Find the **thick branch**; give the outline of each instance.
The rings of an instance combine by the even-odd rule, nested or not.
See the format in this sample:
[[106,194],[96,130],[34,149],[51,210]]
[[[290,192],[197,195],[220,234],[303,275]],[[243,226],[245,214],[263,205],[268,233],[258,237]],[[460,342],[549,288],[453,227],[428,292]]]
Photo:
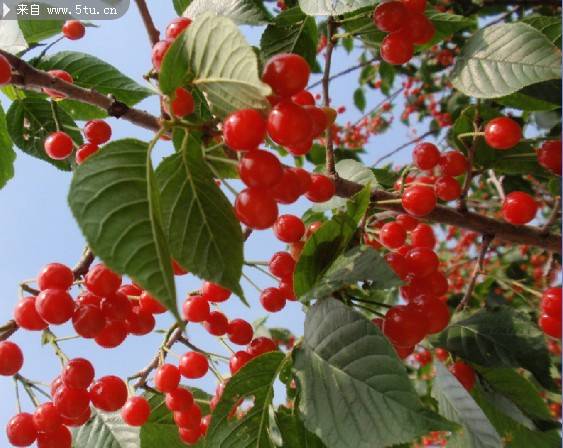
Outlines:
[[160,33],[156,27],[154,23],[145,0],[135,0],[140,13],[150,41],[151,47],[155,45],[160,39]]
[[[322,81],[324,101],[324,107],[330,107],[330,96],[329,92],[331,63],[332,61],[332,55],[334,47],[333,36],[336,25],[332,16],[328,18],[327,25],[327,40],[326,59],[324,73]],[[326,168],[329,174],[334,175],[336,174],[335,169],[335,162],[333,145],[332,126],[329,126],[327,130],[326,155]]]

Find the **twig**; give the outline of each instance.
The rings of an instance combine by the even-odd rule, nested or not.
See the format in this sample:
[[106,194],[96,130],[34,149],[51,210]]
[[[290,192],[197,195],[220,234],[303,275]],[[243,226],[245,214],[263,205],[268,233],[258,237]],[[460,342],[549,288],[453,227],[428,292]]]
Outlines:
[[558,219],[560,214],[561,204],[561,199],[557,196],[554,206],[548,219],[544,225],[542,227],[542,232],[543,234],[547,234],[549,233],[549,229],[556,223]]
[[153,20],[145,0],[135,0],[140,13],[150,41],[151,47],[155,45],[160,39],[160,33],[154,24]]
[[14,320],[9,320],[8,322],[1,327],[0,328],[0,341],[2,341],[6,340],[14,334],[18,329],[19,328],[17,324]]
[[[332,58],[334,47],[333,35],[336,28],[336,24],[333,17],[330,16],[327,21],[327,38],[326,59],[324,73],[322,81],[324,101],[324,107],[330,107],[330,96],[329,92],[330,82],[330,74]],[[333,145],[332,126],[329,126],[326,132],[326,169],[329,174],[336,177],[334,150]]]
[[[475,154],[479,137],[477,134],[479,132],[480,124],[480,101],[478,100],[475,110],[475,116],[473,121],[473,125],[475,134],[473,138],[471,146],[467,150],[467,155],[468,165],[465,179],[461,194],[458,200],[458,210],[462,212],[467,212],[467,207],[466,198],[470,188],[473,177],[473,169]],[[465,146],[464,140],[460,140],[464,146]]]
[[19,285],[21,290],[26,292],[35,296],[39,294],[40,292],[40,291],[36,289],[31,287],[26,283],[22,283]]
[[506,196],[501,182],[496,176],[494,170],[490,169],[488,171],[489,178],[489,182],[494,186],[497,191],[498,194],[501,201],[504,201]]
[[478,277],[483,271],[484,260],[488,250],[495,236],[488,234],[484,234],[482,238],[482,245],[480,253],[478,258],[475,264],[467,289],[463,298],[456,309],[456,311],[460,311],[464,309],[468,304],[472,296],[476,283]]
[[387,97],[384,98],[377,104],[371,109],[359,118],[353,125],[354,127],[359,125],[363,120],[374,113],[378,110],[386,103],[393,100],[396,97],[404,90],[404,87],[402,87],[392,93]]
[[[329,81],[332,81],[336,79],[352,72],[358,69],[362,68],[375,62],[380,58],[375,57],[368,60],[348,68],[329,77]],[[320,79],[322,80],[317,81],[307,87],[308,91],[309,90],[322,84],[324,80]]]
[[403,144],[376,160],[372,165],[372,168],[376,166],[384,160],[390,157],[413,144],[417,143],[420,141],[433,134],[435,132],[430,130],[426,132],[418,137],[410,141]]
[[74,267],[72,271],[75,279],[76,280],[84,276],[88,271],[95,258],[94,254],[89,247],[86,247],[80,260]]

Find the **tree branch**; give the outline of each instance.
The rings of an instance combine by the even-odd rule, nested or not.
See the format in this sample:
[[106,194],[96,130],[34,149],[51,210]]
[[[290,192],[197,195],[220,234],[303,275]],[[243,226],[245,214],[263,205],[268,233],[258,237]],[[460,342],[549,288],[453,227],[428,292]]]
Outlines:
[[151,47],[155,45],[160,39],[160,33],[154,24],[153,20],[145,0],[135,0],[140,13],[150,41]]
[[[327,42],[326,59],[324,73],[322,81],[323,88],[324,104],[325,107],[330,107],[330,97],[329,93],[331,64],[334,47],[333,36],[336,25],[333,17],[329,16],[327,23]],[[326,148],[326,168],[329,174],[336,175],[332,131],[332,126],[329,126],[326,132],[327,137]]]
[[372,165],[372,167],[376,167],[379,163],[395,154],[413,144],[417,143],[427,137],[434,133],[434,131],[430,130],[420,136],[410,141],[403,144],[386,154],[376,160]]
[[[329,77],[330,82],[336,79],[352,72],[358,69],[362,68],[375,62],[380,58],[376,57],[348,68]],[[322,84],[323,80],[322,79],[312,84],[307,87],[308,90],[318,86]]]
[[89,247],[86,247],[81,258],[72,270],[75,280],[76,280],[84,276],[88,271],[95,258],[94,254]]

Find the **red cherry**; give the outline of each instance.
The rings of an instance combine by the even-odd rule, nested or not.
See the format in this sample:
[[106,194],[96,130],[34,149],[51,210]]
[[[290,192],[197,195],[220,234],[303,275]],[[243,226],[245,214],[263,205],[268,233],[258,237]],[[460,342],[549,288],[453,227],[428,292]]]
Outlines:
[[449,288],[448,280],[442,272],[436,271],[424,278],[430,285],[430,292],[433,296],[438,297],[445,295],[448,292]]
[[74,144],[72,139],[67,133],[60,131],[50,133],[44,143],[44,148],[47,154],[51,159],[58,160],[63,160],[70,156],[74,148]]
[[392,345],[395,350],[397,354],[400,359],[405,359],[413,353],[415,348],[414,346],[408,347],[403,347]]
[[307,154],[311,151],[313,143],[313,139],[311,138],[306,140],[305,140],[297,144],[289,146],[286,146],[285,149],[292,155],[297,157],[302,156]]
[[285,168],[283,171],[282,177],[280,181],[270,189],[270,193],[276,202],[283,204],[292,204],[299,198],[302,193],[302,184],[296,170]]
[[436,195],[439,199],[448,202],[457,199],[461,196],[462,191],[461,186],[455,178],[451,176],[441,176],[436,180],[435,185],[435,189]]
[[274,223],[278,215],[278,207],[275,201],[267,190],[255,188],[247,188],[239,193],[235,202],[235,212],[240,222],[253,229],[262,230],[271,227]]
[[229,322],[227,331],[229,339],[233,343],[239,345],[245,345],[251,342],[253,335],[254,331],[252,325],[246,321],[242,319],[235,319]]
[[201,431],[202,435],[206,435],[207,433],[208,428],[211,422],[211,415],[206,415],[202,420],[200,426]]
[[305,110],[309,113],[312,121],[312,138],[314,139],[322,135],[329,125],[327,116],[324,110],[318,107],[314,106],[304,106]]
[[89,270],[84,279],[86,288],[91,292],[101,297],[106,297],[115,293],[120,286],[122,281],[122,277],[112,271],[103,264],[97,264]]
[[75,154],[75,159],[77,164],[80,165],[99,149],[98,145],[91,143],[87,143],[80,146],[77,150]]
[[429,296],[420,296],[409,303],[417,307],[425,317],[428,324],[428,328],[427,330],[428,334],[433,334],[438,333],[445,329],[449,325],[450,315],[449,310],[446,304],[440,300]]
[[85,27],[80,21],[76,20],[69,20],[64,23],[62,28],[62,32],[65,37],[70,40],[78,40],[85,36]]
[[195,104],[193,96],[190,92],[183,88],[179,87],[180,88],[176,88],[174,96],[171,100],[171,108],[174,115],[181,118],[191,114],[195,111]]
[[88,141],[92,143],[99,145],[108,142],[111,138],[112,130],[109,124],[102,120],[92,120],[87,122],[83,130],[85,136]]
[[561,140],[556,140],[552,141],[545,141],[537,153],[538,163],[545,168],[558,175],[561,176],[562,172],[562,147]]
[[100,308],[107,321],[124,321],[132,313],[132,306],[131,302],[125,294],[116,291],[116,293],[101,300]]
[[392,308],[386,313],[383,325],[383,333],[392,341],[393,345],[404,347],[412,347],[422,340],[426,334],[427,328],[427,322],[423,319],[419,310],[409,306],[400,305]]
[[519,124],[511,118],[505,117],[499,117],[489,121],[485,127],[485,142],[491,147],[498,150],[504,150],[509,149],[517,145],[522,138],[522,130]]
[[558,339],[562,339],[562,326],[561,317],[552,316],[547,314],[542,314],[539,319],[538,323],[543,332],[548,335],[554,338]]
[[287,252],[276,252],[272,257],[269,263],[269,269],[271,273],[275,276],[279,278],[285,278],[293,274],[296,265],[295,261],[291,255]]
[[11,70],[11,66],[8,60],[2,55],[0,55],[0,86],[10,83],[12,76]]
[[155,376],[155,388],[159,391],[163,393],[168,393],[173,391],[177,389],[180,381],[180,373],[179,369],[175,366],[171,364],[162,364],[157,370]]
[[439,265],[439,259],[435,252],[430,249],[423,247],[416,247],[408,251],[405,257],[410,274],[411,273],[418,277],[424,277],[436,271]]
[[145,424],[149,417],[151,411],[150,406],[148,402],[144,397],[138,396],[133,396],[127,400],[121,411],[122,418],[125,423],[131,426],[141,426]]
[[269,338],[265,337],[259,337],[252,340],[248,346],[246,352],[253,358],[269,352],[276,351],[277,347],[275,343]]
[[283,174],[283,169],[281,163],[275,155],[267,151],[261,150],[255,150],[245,153],[239,162],[238,169],[241,180],[249,187],[256,188],[266,188],[271,187],[278,183],[282,178]]
[[95,337],[95,342],[100,346],[104,348],[114,348],[120,345],[124,342],[128,335],[127,326],[124,321],[112,321],[106,323],[104,327]]
[[419,221],[415,218],[407,214],[401,214],[396,217],[396,222],[402,226],[406,231],[411,231],[415,229],[415,228],[419,223]]
[[267,126],[268,133],[273,141],[283,146],[290,146],[297,145],[311,138],[313,129],[313,122],[307,110],[300,106],[290,101],[286,100],[279,103],[272,109],[268,117]]
[[209,302],[213,302],[218,303],[226,301],[231,295],[231,291],[215,283],[205,281],[202,286],[202,296],[206,298]]
[[83,304],[76,307],[72,317],[72,323],[74,328],[77,333],[84,338],[94,338],[105,328],[105,318],[100,308],[94,305]]
[[192,429],[199,428],[202,416],[200,407],[194,403],[191,407],[184,411],[174,412],[173,417],[174,421],[179,428]]
[[82,426],[87,423],[90,419],[92,415],[90,407],[88,407],[84,413],[79,417],[72,419],[67,418],[63,416],[61,416],[62,422],[65,426],[72,427],[78,427]]
[[58,428],[62,423],[62,419],[60,413],[52,402],[47,402],[37,407],[33,415],[33,419],[36,429],[41,432],[50,432]]
[[182,276],[188,274],[189,272],[180,265],[176,260],[172,260],[172,266],[174,274],[174,275],[178,276]]
[[450,152],[443,153],[440,157],[440,167],[443,175],[451,176],[455,177],[466,173],[469,165],[467,160],[463,154],[457,151],[448,151]]
[[179,367],[181,375],[187,378],[191,379],[195,379],[203,377],[207,372],[209,368],[209,363],[208,359],[204,354],[197,352],[189,352],[184,354],[181,358],[179,363]]
[[212,335],[217,336],[223,336],[227,332],[228,326],[228,320],[224,314],[219,311],[211,311],[208,318],[203,324],[204,328]]
[[508,194],[505,199],[502,205],[502,210],[503,218],[509,223],[517,225],[522,225],[528,223],[534,219],[538,210],[538,205],[534,198],[525,192],[516,191]]
[[432,227],[427,224],[422,223],[417,225],[411,234],[411,240],[412,246],[417,247],[426,247],[431,249],[435,248],[436,240]]
[[406,237],[406,231],[401,225],[396,222],[388,222],[381,227],[379,236],[382,244],[386,247],[390,249],[394,249],[399,247],[403,245],[405,241]]
[[183,443],[187,445],[195,445],[199,440],[201,436],[200,428],[189,429],[185,428],[179,428],[178,433],[179,431],[179,436]]
[[0,344],[0,375],[5,376],[12,376],[19,372],[23,365],[24,359],[22,351],[18,345],[10,341],[2,341]]
[[408,33],[412,43],[419,45],[425,44],[433,38],[435,33],[435,28],[431,21],[422,13],[414,13],[410,12],[407,21],[403,30]]
[[230,114],[225,120],[223,124],[223,134],[226,145],[232,149],[238,151],[247,151],[256,149],[264,140],[266,135],[266,122],[261,114],[257,110],[251,109],[244,109]]
[[412,57],[414,53],[414,46],[409,40],[405,38],[403,34],[398,32],[394,32],[387,35],[383,40],[381,45],[380,52],[382,59],[392,65],[401,65],[409,61]]
[[186,299],[182,308],[183,316],[186,321],[191,322],[202,322],[206,320],[209,316],[210,308],[208,300],[204,297],[200,295],[193,295],[195,296],[190,296]]
[[403,3],[408,10],[411,11],[421,14],[425,12],[426,6],[426,0],[402,0]]
[[35,331],[44,330],[48,325],[37,312],[35,303],[37,299],[34,297],[23,297],[17,304],[14,310],[14,319],[19,327],[31,331]]
[[37,448],[71,448],[72,444],[72,435],[69,429],[64,425],[60,425],[57,429],[48,433],[38,433],[37,440]]
[[[51,70],[47,73],[54,78],[56,78],[71,84],[73,83],[73,79],[71,75],[67,72],[63,70]],[[45,94],[46,94],[53,98],[58,99],[65,98],[66,95],[53,89],[44,88],[43,90]]]
[[177,17],[172,20],[167,27],[165,33],[166,38],[171,39],[176,39],[180,33],[182,33],[192,22],[192,20],[186,17]]
[[472,367],[465,363],[461,361],[456,361],[449,369],[452,374],[453,374],[466,390],[470,391],[473,387],[475,383],[476,379],[475,372]]
[[128,333],[133,335],[140,336],[146,335],[150,333],[154,330],[156,323],[155,319],[153,314],[141,309],[137,306],[131,308],[131,310],[126,319],[126,326]]
[[157,42],[153,47],[152,52],[152,63],[155,70],[158,71],[160,70],[163,60],[167,52],[172,44],[172,41],[167,39],[162,41]]
[[141,295],[139,301],[139,306],[141,310],[148,312],[152,314],[161,314],[166,312],[166,307],[159,301],[148,293],[149,292],[144,291]]
[[42,269],[37,278],[37,283],[40,290],[49,289],[69,289],[72,285],[74,281],[73,271],[65,265],[60,263],[52,263],[47,265]]
[[334,196],[336,190],[334,182],[331,178],[321,174],[311,174],[311,183],[305,195],[308,200],[315,203],[326,202]]
[[422,217],[427,215],[433,211],[436,205],[436,196],[433,188],[425,185],[414,185],[405,189],[402,198],[402,207],[410,214],[418,217]]
[[440,153],[437,147],[433,143],[424,142],[416,145],[413,151],[413,159],[414,163],[419,169],[424,170],[430,170],[434,168],[438,163],[440,159]]
[[77,418],[84,414],[90,403],[90,398],[87,389],[79,389],[68,387],[63,384],[63,386],[59,387],[53,399],[53,401],[60,415],[72,419]]
[[36,310],[43,320],[51,324],[58,325],[65,323],[71,318],[74,312],[75,303],[67,291],[58,289],[46,289],[39,294],[36,299]]
[[287,300],[293,301],[297,299],[296,298],[293,285],[293,279],[292,277],[288,277],[281,280],[278,286],[278,288],[280,291],[283,297]]
[[286,303],[286,300],[281,292],[278,288],[265,288],[262,292],[260,296],[260,301],[265,310],[269,312],[277,312],[284,308]]
[[190,391],[182,387],[179,387],[174,390],[166,394],[165,399],[165,403],[168,409],[174,412],[180,412],[188,410],[193,404],[193,397]]
[[380,31],[387,32],[391,32],[399,30],[403,26],[407,16],[407,11],[402,1],[391,1],[390,2],[382,3],[378,5],[374,12],[373,21],[375,25]]
[[238,351],[232,356],[229,362],[229,366],[231,374],[233,375],[248,363],[252,359],[251,355],[244,351]]
[[114,412],[122,408],[127,400],[128,393],[126,383],[118,377],[109,375],[102,377],[95,381],[90,390],[90,398],[94,407],[106,412]]
[[291,98],[294,103],[303,106],[315,106],[316,102],[314,96],[308,91],[304,90],[292,96]]
[[407,276],[409,272],[409,269],[406,261],[403,255],[395,252],[387,253],[384,258],[398,277],[404,280]]
[[289,97],[303,91],[307,85],[310,74],[310,69],[308,63],[302,56],[295,54],[278,54],[267,61],[263,71],[262,80],[271,86],[274,92],[281,97]]
[[65,386],[71,388],[84,389],[88,388],[94,379],[95,373],[93,365],[88,360],[81,358],[76,358],[69,361],[64,368],[61,374],[61,379]]
[[300,194],[301,195],[305,194],[309,188],[311,184],[311,176],[309,172],[302,168],[290,168],[290,172],[291,170],[297,177],[299,186]]
[[37,437],[37,430],[35,426],[33,416],[28,413],[19,413],[10,419],[7,425],[6,430],[7,437],[10,444],[16,447],[24,447],[29,446],[34,443]]
[[562,311],[562,287],[553,287],[545,290],[542,295],[541,308],[543,312],[551,316],[556,319],[561,319]]
[[280,215],[274,224],[273,229],[275,235],[281,242],[291,243],[300,241],[305,233],[305,225],[301,219],[294,215],[287,214],[285,215]]

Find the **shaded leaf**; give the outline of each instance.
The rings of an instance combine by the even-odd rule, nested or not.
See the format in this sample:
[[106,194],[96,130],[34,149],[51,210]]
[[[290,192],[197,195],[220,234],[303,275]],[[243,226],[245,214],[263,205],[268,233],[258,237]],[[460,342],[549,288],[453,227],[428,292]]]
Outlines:
[[503,105],[514,108],[526,111],[548,111],[557,109],[562,106],[559,99],[562,95],[561,82],[552,80],[531,85],[526,87],[519,91],[505,97],[495,100]]
[[307,430],[304,426],[299,416],[294,413],[295,411],[281,406],[275,413],[275,420],[280,432],[282,440],[281,448],[301,448],[305,447],[310,448],[324,448],[325,446],[318,437]]
[[363,7],[372,6],[376,4],[378,0],[299,0],[299,4],[302,10],[308,15],[318,16],[318,15],[322,16],[339,15],[355,11]]
[[16,157],[16,155],[13,149],[13,144],[8,134],[6,119],[6,115],[0,106],[0,189],[4,187],[9,180],[13,178],[14,174],[14,164]]
[[561,18],[556,16],[548,16],[534,15],[523,18],[521,22],[528,24],[542,32],[550,41],[561,49],[562,31],[562,27]]
[[18,20],[18,23],[25,39],[29,44],[36,43],[61,33],[64,22],[63,20]]
[[119,412],[113,413],[107,413],[92,409],[92,417],[87,423],[80,427],[73,430],[73,438],[74,446],[78,447],[99,448],[139,448],[140,444],[140,431],[138,427],[133,427],[124,423]]
[[271,21],[271,15],[260,0],[192,0],[188,7],[182,15],[193,19],[207,12],[211,12],[217,15],[226,17],[238,24],[259,25]]

